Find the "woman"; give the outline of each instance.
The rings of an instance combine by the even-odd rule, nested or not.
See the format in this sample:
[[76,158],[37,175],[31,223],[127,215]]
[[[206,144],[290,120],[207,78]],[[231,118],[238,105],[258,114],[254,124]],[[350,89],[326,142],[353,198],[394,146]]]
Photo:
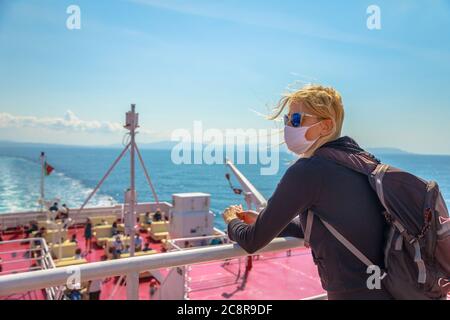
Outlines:
[[85,248],[86,252],[91,253],[91,248],[92,230],[92,224],[90,219],[88,218],[87,218],[84,231],[85,243]]
[[315,213],[311,231],[310,244],[314,261],[317,265],[323,288],[327,291],[329,299],[392,299],[384,288],[369,290],[366,283],[368,279],[367,267],[342,245],[325,227],[318,217],[332,225],[372,261],[383,269],[383,234],[386,226],[381,213],[382,208],[377,196],[370,186],[367,177],[328,160],[314,155],[319,148],[326,147],[338,148],[350,153],[363,151],[352,138],[340,136],[345,114],[340,94],[335,89],[319,86],[307,86],[282,98],[273,119],[281,115],[286,108],[284,135],[288,149],[299,155],[300,159],[287,170],[265,208],[259,215],[249,212],[243,212],[241,206],[232,206],[226,209],[223,217],[228,226],[228,234],[231,240],[235,241],[248,252],[252,253],[264,247],[277,236],[292,236],[303,238],[303,231],[306,227],[306,217],[309,209]]

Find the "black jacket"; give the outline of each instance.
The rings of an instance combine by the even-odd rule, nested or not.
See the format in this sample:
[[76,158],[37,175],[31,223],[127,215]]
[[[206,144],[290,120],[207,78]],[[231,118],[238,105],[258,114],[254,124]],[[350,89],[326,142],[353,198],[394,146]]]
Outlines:
[[[248,225],[235,218],[228,226],[228,234],[231,240],[235,241],[248,252],[252,253],[264,247],[277,236],[291,236],[303,238],[303,230],[306,225],[306,214],[308,209],[312,209],[318,216],[332,225],[371,260],[382,268],[383,264],[383,250],[385,223],[382,214],[382,207],[366,176],[339,165],[331,161],[317,156],[300,159],[287,170],[267,204],[266,208],[261,212],[253,225]],[[333,237],[317,217],[315,217],[311,234],[310,244],[314,261],[317,265],[323,287],[329,294],[329,298],[384,298],[389,296],[382,290],[367,290],[366,280],[370,275],[366,273],[367,267]],[[354,140],[348,137],[343,137],[322,146],[337,148],[351,152],[363,151]]]

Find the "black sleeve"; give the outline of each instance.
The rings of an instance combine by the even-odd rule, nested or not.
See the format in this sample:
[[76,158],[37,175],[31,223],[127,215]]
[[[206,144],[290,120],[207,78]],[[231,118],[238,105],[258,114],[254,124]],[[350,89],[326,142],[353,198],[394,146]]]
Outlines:
[[300,222],[299,216],[296,216],[284,229],[284,230],[280,232],[277,237],[287,237],[304,238],[304,234],[303,229]]
[[318,197],[321,183],[321,178],[316,164],[310,159],[301,159],[287,170],[285,174],[279,183],[273,195],[268,201],[266,208],[259,214],[257,219],[254,224],[248,225],[238,219],[232,220],[228,226],[228,235],[230,239],[236,242],[245,250],[250,254],[262,248],[279,235],[288,236],[297,236],[302,235],[301,228],[295,232],[295,227],[300,227],[299,220],[292,221],[296,215],[311,207]]

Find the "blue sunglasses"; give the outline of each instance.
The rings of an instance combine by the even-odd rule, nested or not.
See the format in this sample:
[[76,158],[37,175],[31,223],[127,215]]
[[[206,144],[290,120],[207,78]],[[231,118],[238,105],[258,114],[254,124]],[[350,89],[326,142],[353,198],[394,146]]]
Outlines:
[[293,113],[290,117],[286,113],[284,116],[284,123],[285,125],[289,125],[289,124],[293,127],[300,127],[301,125],[302,118],[306,116],[313,117],[317,117],[306,113]]

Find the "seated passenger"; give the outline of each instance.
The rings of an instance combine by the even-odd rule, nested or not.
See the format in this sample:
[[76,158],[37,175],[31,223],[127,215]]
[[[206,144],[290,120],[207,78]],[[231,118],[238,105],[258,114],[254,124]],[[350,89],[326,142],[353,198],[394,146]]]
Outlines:
[[123,250],[123,245],[122,241],[119,236],[117,236],[113,244],[113,258],[115,259],[119,258],[119,257]]
[[79,248],[77,248],[75,252],[75,258],[73,259],[78,260],[83,259],[82,252],[83,251]]
[[108,249],[108,253],[109,255],[104,256],[106,257],[105,261],[106,260],[110,257],[108,256],[113,256],[114,259],[114,251],[115,251],[113,247],[109,247]]
[[120,253],[123,254],[129,254],[130,252],[130,246],[128,245],[126,245],[125,249]]
[[150,245],[147,241],[144,246],[143,251],[146,252],[152,250],[150,247]]
[[34,231],[38,231],[38,225],[36,221],[30,221],[29,225],[25,231],[26,238],[28,238],[32,232],[33,233]]
[[191,243],[189,241],[185,241],[184,244],[184,248],[188,248],[192,247]]
[[150,216],[150,212],[146,212],[145,215],[145,224],[151,224],[152,222],[152,220]]
[[114,222],[112,225],[111,234],[112,232],[112,237],[113,237],[119,234],[117,223],[118,222]]
[[46,228],[45,227],[41,227],[39,231],[35,234],[35,238],[41,238],[45,237],[46,232]]
[[215,238],[211,240],[210,244],[213,245],[218,245],[223,244],[223,241],[219,238]]
[[77,239],[76,234],[73,234],[71,238],[70,242],[78,244],[78,240]]
[[162,215],[160,210],[158,209],[157,209],[153,216],[153,220],[156,221],[161,221],[162,219]]
[[53,212],[57,212],[59,210],[58,208],[58,204],[56,201],[50,208],[49,206],[49,211]]
[[[63,204],[62,207],[57,209],[57,213],[55,217],[55,220],[63,220],[67,219],[68,215],[67,216],[68,210],[66,204]],[[55,210],[51,210],[49,211],[53,211]]]
[[62,219],[67,219],[69,216],[69,209],[66,204],[63,204],[61,209],[60,210],[60,214]]
[[141,238],[139,233],[138,232],[135,236],[135,241],[134,239],[135,246],[135,250],[137,251],[141,251],[142,249],[142,238]]

